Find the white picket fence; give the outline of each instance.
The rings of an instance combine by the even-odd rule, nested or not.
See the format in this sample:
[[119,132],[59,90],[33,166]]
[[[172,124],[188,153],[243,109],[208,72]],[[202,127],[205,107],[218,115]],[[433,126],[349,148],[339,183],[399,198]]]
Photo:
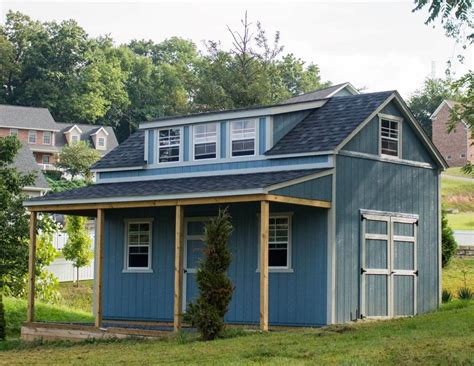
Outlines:
[[[66,282],[75,281],[77,277],[77,271],[72,262],[65,260],[62,255],[55,260],[47,268],[58,278],[59,282]],[[66,243],[68,238],[67,233],[61,232],[54,235],[53,240],[53,245],[57,250],[61,251]],[[93,260],[90,266],[80,268],[79,273],[79,280],[90,280],[94,278],[94,267]],[[95,235],[94,230],[89,230],[89,234],[92,240],[92,250],[94,247],[95,239]]]

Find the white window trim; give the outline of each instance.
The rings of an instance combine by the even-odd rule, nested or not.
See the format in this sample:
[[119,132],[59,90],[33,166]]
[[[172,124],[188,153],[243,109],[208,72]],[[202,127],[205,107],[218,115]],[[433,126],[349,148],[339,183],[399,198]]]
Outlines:
[[[50,158],[51,156],[47,154],[44,154],[42,157],[42,164],[50,164]],[[48,162],[45,162],[45,157],[48,157]]]
[[[171,127],[160,128],[155,130],[155,140],[154,138],[155,150],[154,154],[155,156],[155,161],[157,166],[172,165],[180,163],[183,161],[184,149],[184,128],[179,126],[169,126]],[[169,130],[172,129],[179,129],[180,133],[179,153],[179,157],[178,161],[164,162],[160,162],[159,159],[159,153],[160,149],[159,142],[160,137],[159,136],[159,132],[162,130]]]
[[[43,134],[43,144],[47,145],[51,145],[52,143],[52,133],[48,131],[44,131]],[[49,134],[49,143],[45,142],[45,138],[46,134]]]
[[[283,212],[279,213],[271,213],[268,218],[288,218],[288,226],[289,224],[288,233],[287,262],[287,266],[282,267],[270,266],[268,268],[269,272],[276,273],[294,273],[292,265],[292,226],[293,212]],[[258,259],[256,272],[259,273],[260,271],[260,228],[259,226],[258,235]],[[260,214],[258,214],[258,219],[260,223]]]
[[[106,146],[106,137],[99,137],[98,135],[97,140],[97,146],[100,148],[104,148],[105,150]],[[103,140],[104,144],[103,142],[103,145],[100,145],[100,140]]]
[[[71,137],[71,144],[76,143],[78,143],[80,140],[80,136],[76,134],[72,134]],[[77,137],[77,141],[74,141],[74,137]]]
[[[124,222],[124,266],[122,272],[125,273],[153,273],[152,265],[153,241],[153,218],[138,218],[134,219],[125,219]],[[129,245],[128,241],[129,225],[132,223],[140,223],[138,224],[147,223],[150,225],[150,230],[149,234],[150,240],[148,255],[148,267],[129,267],[128,263],[129,259]]]
[[[29,130],[28,133],[28,143],[31,144],[36,144],[37,142],[37,132],[33,130]],[[30,136],[33,136],[34,134],[34,137],[35,141],[33,142],[30,141]]]
[[[386,158],[393,159],[402,159],[402,138],[403,122],[403,118],[397,116],[379,113],[378,116],[379,119],[378,124],[378,128],[379,134],[378,138],[379,150],[379,156]],[[398,122],[398,139],[397,137],[398,147],[397,156],[390,155],[382,153],[382,120],[387,120],[393,122]]]
[[[12,128],[11,127],[9,134],[11,136],[18,136],[18,129]],[[16,133],[13,133],[14,132]]]
[[[190,160],[194,162],[200,162],[215,161],[219,159],[220,159],[221,149],[221,124],[218,122],[208,122],[210,123],[205,123],[193,125],[191,125],[189,130],[190,132],[190,155],[191,159]],[[201,125],[207,125],[210,124],[215,124],[216,126],[216,158],[196,159],[195,156],[195,139],[194,137],[195,127]]]
[[[227,137],[228,145],[228,157],[231,159],[236,159],[248,157],[254,157],[258,155],[259,155],[259,130],[260,122],[259,118],[250,118],[248,119],[242,119],[230,121],[228,124],[228,139]],[[254,149],[254,154],[250,155],[233,156],[232,151],[232,143],[234,140],[232,137],[232,124],[237,122],[241,122],[244,121],[253,121],[255,122],[255,126]],[[238,141],[240,140],[236,140],[234,141]]]

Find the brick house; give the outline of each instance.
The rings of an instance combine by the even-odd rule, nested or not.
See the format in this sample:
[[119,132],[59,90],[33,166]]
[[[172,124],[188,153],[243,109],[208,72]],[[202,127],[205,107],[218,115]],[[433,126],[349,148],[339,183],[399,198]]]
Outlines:
[[448,133],[448,128],[452,109],[456,104],[456,102],[448,100],[444,100],[431,116],[432,122],[432,138],[435,145],[441,153],[451,168],[452,167],[464,166],[467,162],[467,161],[474,162],[474,141],[472,137],[472,132],[467,123],[462,120],[458,121],[455,128],[452,132]]
[[54,120],[48,109],[44,108],[4,105],[0,105],[0,137],[15,135],[29,148],[40,168],[45,171],[56,169],[54,165],[57,161],[59,153],[63,147],[78,141],[85,141],[89,142],[91,146],[101,152],[102,157],[115,148],[118,144],[115,134],[112,128],[107,126],[64,123],[59,123]]

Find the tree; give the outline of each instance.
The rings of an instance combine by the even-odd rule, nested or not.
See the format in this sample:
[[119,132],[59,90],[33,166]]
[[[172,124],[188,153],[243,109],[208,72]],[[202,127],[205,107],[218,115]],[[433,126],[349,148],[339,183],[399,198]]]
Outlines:
[[422,88],[415,91],[408,101],[409,106],[417,120],[421,123],[422,126],[429,136],[432,136],[432,122],[430,117],[439,105],[446,99],[456,99],[458,96],[453,93],[450,80],[436,79],[426,78]]
[[63,249],[63,253],[66,260],[72,261],[77,272],[76,285],[79,286],[79,272],[80,268],[89,265],[93,257],[93,252],[91,249],[92,241],[86,229],[87,217],[75,216],[67,216],[66,223],[66,231],[68,235],[68,239]]
[[197,281],[199,292],[199,296],[195,303],[190,304],[185,315],[185,320],[190,322],[192,326],[197,328],[205,340],[211,340],[221,335],[224,329],[224,317],[228,309],[228,306],[232,298],[233,286],[227,275],[227,271],[231,262],[231,256],[228,246],[228,240],[233,229],[227,209],[225,210],[219,210],[218,216],[209,221],[205,226],[204,249],[204,259],[200,262],[197,274]]
[[89,180],[91,179],[91,173],[90,168],[101,156],[99,152],[91,147],[87,142],[83,141],[78,142],[63,148],[59,155],[59,160],[56,164],[57,167],[64,169],[66,173],[70,174],[72,179],[78,175],[82,175]]
[[20,143],[16,137],[0,138],[0,250],[0,285],[12,286],[19,281],[26,274],[28,267],[28,227],[29,219],[26,210],[23,206],[23,201],[26,197],[22,194],[22,188],[28,185],[32,185],[34,181],[34,174],[20,174],[12,165],[16,154],[20,147]]
[[446,212],[443,208],[442,213],[442,266],[445,267],[450,261],[452,257],[456,254],[457,248],[457,244],[454,235],[453,230],[449,226]]

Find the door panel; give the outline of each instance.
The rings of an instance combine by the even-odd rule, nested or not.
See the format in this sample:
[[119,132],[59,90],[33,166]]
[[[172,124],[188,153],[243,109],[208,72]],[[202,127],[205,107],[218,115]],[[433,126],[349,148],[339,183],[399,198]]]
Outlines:
[[388,240],[379,240],[367,239],[366,242],[365,258],[366,264],[366,269],[388,269]]
[[388,288],[388,275],[368,275],[366,282],[366,297],[367,311],[365,315],[369,317],[384,317],[388,316],[388,304],[387,300]]
[[184,312],[188,304],[196,299],[198,295],[198,289],[196,279],[196,275],[199,262],[203,258],[204,241],[204,226],[207,219],[205,218],[186,218],[185,221],[184,253],[184,269],[185,271],[183,281],[183,310]]
[[393,270],[414,270],[414,242],[398,241],[394,241],[393,244],[394,251],[393,260]]
[[393,275],[393,286],[394,296],[393,294],[394,304],[393,308],[394,312],[393,316],[403,316],[414,315],[414,300],[413,302],[414,286],[415,276]]

